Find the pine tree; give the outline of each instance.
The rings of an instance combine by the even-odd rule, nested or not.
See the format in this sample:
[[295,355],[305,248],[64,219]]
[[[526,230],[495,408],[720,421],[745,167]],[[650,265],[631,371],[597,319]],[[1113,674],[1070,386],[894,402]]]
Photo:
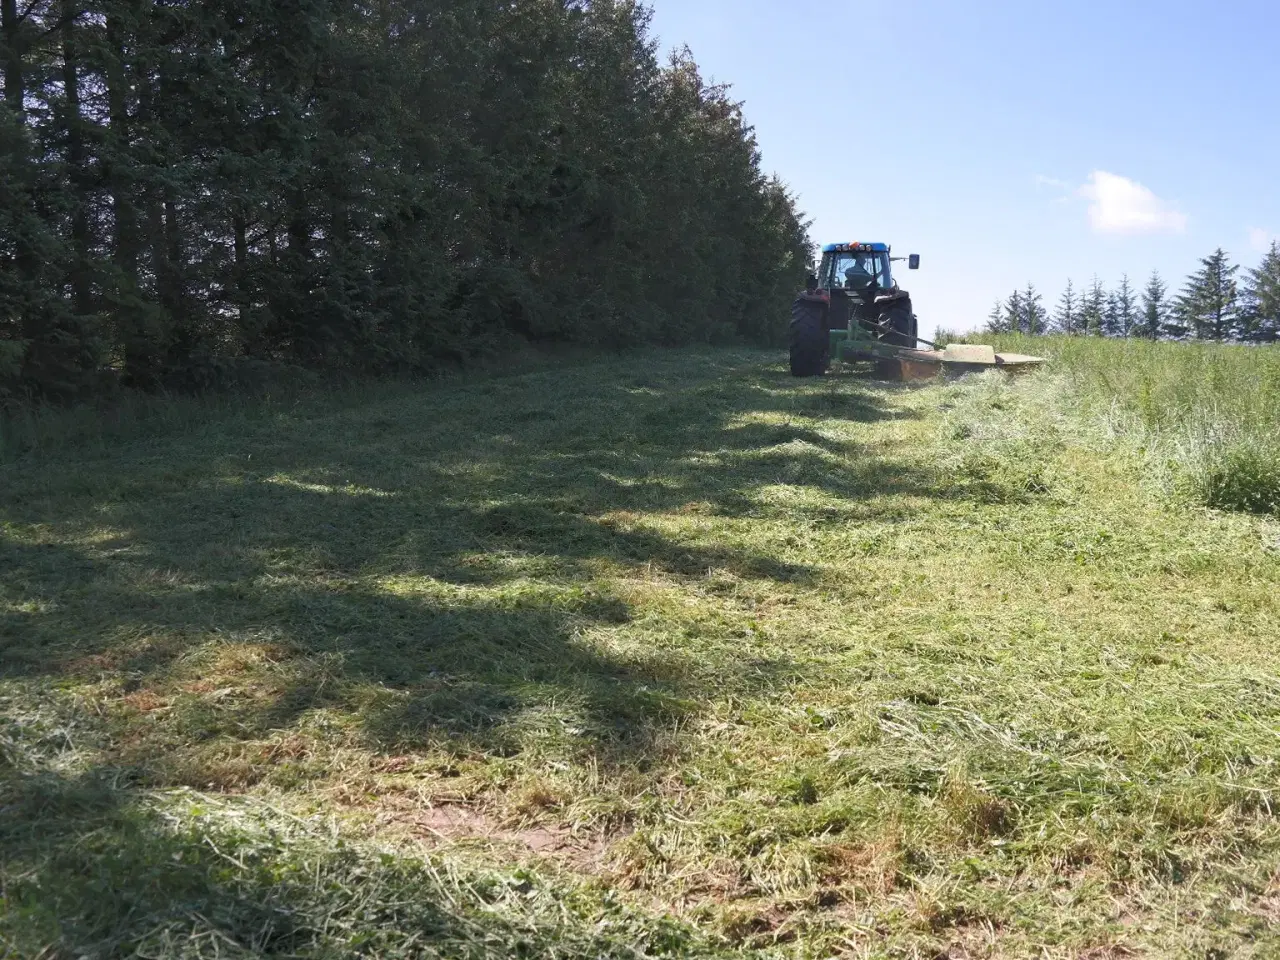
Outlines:
[[1168,318],[1167,287],[1157,271],[1153,271],[1142,294],[1142,305],[1139,323],[1134,331],[1134,335],[1154,339],[1165,337]]
[[1081,332],[1091,335],[1103,335],[1106,316],[1107,296],[1100,280],[1095,276],[1088,292],[1084,295],[1081,310]]
[[1004,303],[1000,300],[996,300],[986,321],[985,332],[995,334],[1006,332],[1006,316]]
[[1102,322],[1102,335],[1109,337],[1120,337],[1119,305],[1115,291],[1107,291],[1105,299]]
[[1005,331],[1014,333],[1023,332],[1025,328],[1026,306],[1020,291],[1014,290],[1005,302],[1003,327]]
[[[88,217],[85,202],[90,176],[79,106],[80,80],[73,19],[77,10],[61,0],[31,0],[24,4],[0,0],[0,69],[5,83],[0,115],[0,400],[9,395],[72,400],[86,395],[102,355],[91,310]],[[68,97],[74,98],[77,121],[72,124]],[[69,50],[74,58],[69,72],[65,55]]]
[[1258,268],[1248,271],[1243,288],[1244,297],[1250,319],[1250,339],[1262,342],[1274,342],[1280,339],[1280,242],[1273,241]]
[[781,317],[811,254],[807,223],[785,185],[763,173],[755,134],[727,89],[706,83],[687,53],[660,61],[644,6],[630,2],[413,0],[368,4],[155,3],[150,0],[0,0],[0,404],[15,396],[73,397],[101,381],[105,357],[125,385],[147,389],[204,387],[244,358],[375,372],[460,363],[508,337],[594,343],[777,342]]
[[1072,334],[1078,331],[1080,320],[1080,312],[1079,301],[1074,288],[1073,281],[1069,278],[1064,291],[1059,301],[1052,319],[1052,327],[1057,332],[1065,334]]
[[1122,276],[1121,284],[1114,293],[1115,314],[1114,327],[1112,335],[1127,338],[1135,334],[1135,329],[1139,324],[1139,320],[1137,298],[1127,275]]
[[1234,278],[1239,266],[1230,264],[1226,252],[1220,248],[1201,260],[1201,269],[1189,278],[1177,302],[1181,324],[1189,329],[1192,336],[1198,339],[1223,341],[1236,338],[1241,334],[1237,283]]
[[1022,323],[1021,330],[1030,335],[1040,335],[1045,332],[1048,324],[1048,316],[1043,304],[1043,297],[1036,289],[1030,282],[1021,296],[1022,316]]
[[1168,340],[1182,341],[1191,338],[1193,334],[1193,322],[1182,299],[1178,297],[1171,302],[1166,313],[1166,319],[1162,329],[1162,336]]

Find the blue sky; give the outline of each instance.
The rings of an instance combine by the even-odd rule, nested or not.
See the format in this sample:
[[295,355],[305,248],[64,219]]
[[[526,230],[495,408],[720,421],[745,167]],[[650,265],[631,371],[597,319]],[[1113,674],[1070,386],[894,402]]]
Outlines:
[[921,253],[922,270],[899,278],[912,293],[923,336],[932,328],[970,329],[981,325],[995,300],[1032,281],[1052,306],[1069,276],[1082,286],[1096,274],[1110,286],[1125,273],[1140,286],[1155,267],[1175,289],[1204,256],[1220,245],[1246,267],[1255,266],[1269,238],[1280,234],[1280,5],[1275,0],[1056,2],[952,2],[948,0],[647,0],[663,50],[688,44],[708,80],[729,83],[757,132],[766,168],[789,183],[812,220],[814,241],[886,241],[896,254]]

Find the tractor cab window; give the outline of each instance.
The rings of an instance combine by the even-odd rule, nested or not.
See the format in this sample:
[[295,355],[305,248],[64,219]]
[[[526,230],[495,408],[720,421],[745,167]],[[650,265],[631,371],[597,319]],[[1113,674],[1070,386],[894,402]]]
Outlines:
[[839,288],[861,289],[869,285],[873,278],[881,289],[892,287],[889,257],[887,253],[867,252],[831,254],[826,271],[821,279],[824,286],[830,289]]

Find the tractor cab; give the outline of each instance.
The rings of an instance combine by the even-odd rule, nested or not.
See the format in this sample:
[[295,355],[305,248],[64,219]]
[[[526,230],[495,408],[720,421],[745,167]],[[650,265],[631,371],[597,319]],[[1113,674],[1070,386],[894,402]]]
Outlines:
[[[823,250],[823,256],[818,274],[818,286],[827,291],[844,291],[845,295],[866,301],[884,298],[898,288],[892,274],[892,263],[896,258],[891,258],[889,245],[881,243],[844,243],[827,245]],[[919,265],[918,254],[908,258],[910,269],[917,269]]]
[[878,289],[887,289],[893,286],[891,267],[887,251],[856,249],[825,251],[819,277],[820,286],[828,290],[845,290],[860,297],[873,293]]
[[886,339],[893,343],[914,346],[916,325],[909,294],[898,286],[892,272],[892,263],[907,259],[909,269],[919,269],[919,256],[914,254],[907,258],[892,258],[889,245],[882,243],[840,243],[825,246],[817,275],[817,285],[829,302],[827,321],[830,331],[846,331],[849,338],[877,340]]

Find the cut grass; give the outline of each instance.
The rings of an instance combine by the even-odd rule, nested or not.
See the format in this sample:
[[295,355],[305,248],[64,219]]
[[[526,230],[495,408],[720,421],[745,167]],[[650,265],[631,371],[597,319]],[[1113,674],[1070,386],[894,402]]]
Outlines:
[[1272,816],[1280,709],[1280,565],[1272,520],[1192,508],[1142,483],[1145,459],[1102,438],[1062,375],[902,387],[842,376],[797,383],[772,356],[707,350],[582,364],[524,375],[277,404],[203,420],[186,434],[48,454],[0,468],[0,640],[4,644],[0,935],[17,955],[295,955],[538,956],[772,954],[783,956],[1253,956],[1280,949],[1280,833]]

